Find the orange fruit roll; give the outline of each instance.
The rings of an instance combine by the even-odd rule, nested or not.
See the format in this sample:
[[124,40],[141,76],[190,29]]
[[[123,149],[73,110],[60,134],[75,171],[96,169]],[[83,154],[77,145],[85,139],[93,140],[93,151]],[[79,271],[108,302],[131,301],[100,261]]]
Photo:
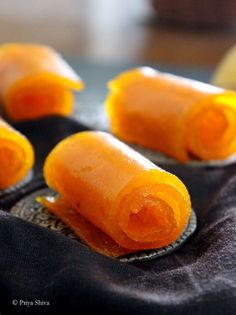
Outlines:
[[7,116],[14,121],[28,120],[56,114],[60,115],[67,116],[72,112],[73,106],[73,95],[72,90],[78,91],[83,88],[83,82],[64,59],[54,50],[46,46],[35,44],[13,44],[0,45],[0,99]]
[[189,219],[191,206],[188,192],[184,184],[175,176],[163,170],[126,145],[109,134],[102,132],[87,131],[75,134],[60,142],[51,152],[47,158],[44,167],[44,175],[48,186],[58,193],[59,197],[54,198],[50,197],[39,198],[38,200],[49,208],[48,209],[70,226],[85,242],[97,251],[109,256],[118,256],[122,254],[153,248],[159,248],[169,244],[178,239],[186,226]]
[[232,91],[226,90],[196,81],[169,74],[163,73],[147,67],[143,67],[124,72],[109,82],[109,93],[105,105],[110,121],[111,131],[120,138],[125,141],[137,144],[150,149],[164,153],[184,163],[190,161],[193,157],[202,160],[220,160],[228,157],[236,152],[236,93]]
[[14,129],[4,121],[0,117],[0,189],[4,189],[16,184],[22,180],[29,172],[33,166],[34,160],[34,152],[32,146],[25,136],[24,136]]

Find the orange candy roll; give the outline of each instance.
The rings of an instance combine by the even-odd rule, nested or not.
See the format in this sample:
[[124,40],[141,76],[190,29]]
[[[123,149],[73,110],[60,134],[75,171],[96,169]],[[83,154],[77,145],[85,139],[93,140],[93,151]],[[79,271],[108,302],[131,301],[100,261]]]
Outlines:
[[144,67],[131,70],[121,74],[108,83],[110,92],[106,101],[106,107],[110,121],[111,131],[120,138],[128,142],[134,143],[166,154],[182,162],[189,162],[193,157],[202,160],[216,160],[225,159],[236,152],[236,93],[232,91],[226,90],[196,81],[160,72],[153,69]]
[[15,121],[35,119],[41,117],[56,114],[66,116],[70,114],[73,108],[73,95],[72,90],[78,91],[83,88],[83,82],[68,64],[62,58],[56,51],[49,47],[37,44],[5,44],[0,47],[0,100],[6,113],[10,119]]
[[162,247],[178,239],[186,226],[189,219],[191,206],[188,192],[184,184],[175,176],[161,169],[132,149],[109,134],[102,132],[87,131],[75,134],[60,142],[52,151],[47,158],[44,167],[44,175],[48,185],[60,195],[56,198],[40,198],[42,203],[51,211],[65,222],[89,245],[97,251],[109,256],[116,256],[141,250]]
[[0,117],[0,189],[4,189],[8,187],[16,184],[25,178],[33,166],[34,160],[34,152],[32,146],[25,136],[24,136],[14,129],[4,121]]

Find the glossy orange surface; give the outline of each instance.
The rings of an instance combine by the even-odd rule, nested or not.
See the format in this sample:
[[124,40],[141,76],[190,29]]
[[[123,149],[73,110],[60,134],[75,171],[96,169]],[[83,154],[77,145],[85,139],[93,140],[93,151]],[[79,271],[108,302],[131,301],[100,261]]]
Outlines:
[[0,118],[0,189],[4,189],[8,187],[17,183],[24,178],[31,169],[33,165],[34,161],[34,152],[32,146],[28,140],[24,136],[14,129],[4,121]]
[[[187,190],[183,183],[175,176],[161,169],[139,154],[107,133],[87,131],[73,135],[64,140],[55,147],[49,155],[44,165],[44,174],[47,184],[60,195],[59,199],[47,201],[46,205],[53,213],[57,215],[77,232],[81,238],[88,242],[91,247],[107,255],[116,256],[122,253],[133,252],[138,250],[162,247],[176,240],[183,231],[188,221],[190,213],[190,198]],[[94,232],[94,227],[105,235],[109,241],[99,240],[100,236]],[[80,223],[76,223],[76,219],[80,221],[84,217],[89,224],[82,224],[84,228],[80,229]],[[61,204],[66,204],[63,211]]]
[[0,47],[0,98],[6,113],[12,120],[27,120],[55,114],[58,114],[66,116],[70,114],[73,108],[73,95],[72,90],[81,90],[83,87],[83,82],[66,62],[62,58],[56,51],[46,46],[34,44],[7,44]]
[[187,162],[192,159],[192,155],[201,160],[211,160],[224,159],[236,152],[236,93],[196,81],[168,74],[162,73],[150,68],[138,68],[123,73],[112,80],[109,84],[110,91],[106,101],[106,108],[109,116],[111,129],[113,133],[123,140],[143,146],[166,154],[182,162]]

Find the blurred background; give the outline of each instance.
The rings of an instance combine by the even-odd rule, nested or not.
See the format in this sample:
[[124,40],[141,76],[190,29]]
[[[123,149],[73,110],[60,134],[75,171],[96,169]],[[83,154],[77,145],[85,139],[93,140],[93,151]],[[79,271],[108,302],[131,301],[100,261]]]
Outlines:
[[53,46],[62,53],[71,56],[79,56],[103,62],[120,62],[124,61],[198,65],[211,67],[215,66],[226,50],[235,43],[236,1],[232,0],[206,0],[202,1],[192,0],[78,0],[42,0],[38,1],[26,0],[8,0],[0,2],[0,34],[1,42],[8,41],[39,42],[48,44]]
[[[0,2],[0,34],[1,42],[37,42],[50,45],[63,54],[86,82],[87,88],[79,97],[79,104],[83,104],[83,108],[77,107],[83,117],[83,110],[85,103],[88,109],[96,103],[103,103],[106,91],[106,82],[122,70],[139,65],[151,65],[162,70],[171,72],[201,80],[208,81],[214,68],[228,49],[235,43],[236,27],[236,0],[206,0],[202,1],[192,0],[77,0],[42,0],[38,1],[26,0],[9,0]],[[94,113],[94,109],[90,110]]]

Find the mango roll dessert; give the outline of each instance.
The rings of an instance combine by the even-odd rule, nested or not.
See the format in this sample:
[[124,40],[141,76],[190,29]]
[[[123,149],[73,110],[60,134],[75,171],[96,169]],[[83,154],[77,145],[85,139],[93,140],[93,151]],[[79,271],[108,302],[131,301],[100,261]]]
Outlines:
[[83,83],[80,78],[69,65],[56,51],[49,47],[37,44],[19,44],[13,43],[0,46],[0,99],[3,109],[8,117],[15,121],[35,119],[40,117],[57,114],[58,115],[68,116],[71,112],[73,108],[73,91],[80,91],[83,87]]
[[4,121],[0,118],[0,190],[7,188],[16,184],[25,178],[32,168],[34,163],[34,152],[32,146],[25,136],[24,136],[14,129]]
[[44,174],[47,185],[57,193],[57,197],[41,197],[36,199],[43,204],[53,213],[73,229],[76,234],[92,248],[103,254],[114,257],[147,249],[159,248],[169,244],[178,239],[186,227],[190,216],[191,204],[189,194],[185,186],[180,179],[158,167],[138,153],[111,135],[104,132],[87,131],[75,134],[61,141],[49,154],[44,165]]
[[225,159],[236,152],[236,93],[232,91],[224,89],[207,84],[173,75],[159,72],[151,68],[144,67],[127,71],[119,75],[109,83],[109,92],[105,105],[110,121],[110,127],[112,132],[121,139],[127,142],[133,143],[168,155],[181,162],[187,162],[193,159],[204,160],[218,160]]

